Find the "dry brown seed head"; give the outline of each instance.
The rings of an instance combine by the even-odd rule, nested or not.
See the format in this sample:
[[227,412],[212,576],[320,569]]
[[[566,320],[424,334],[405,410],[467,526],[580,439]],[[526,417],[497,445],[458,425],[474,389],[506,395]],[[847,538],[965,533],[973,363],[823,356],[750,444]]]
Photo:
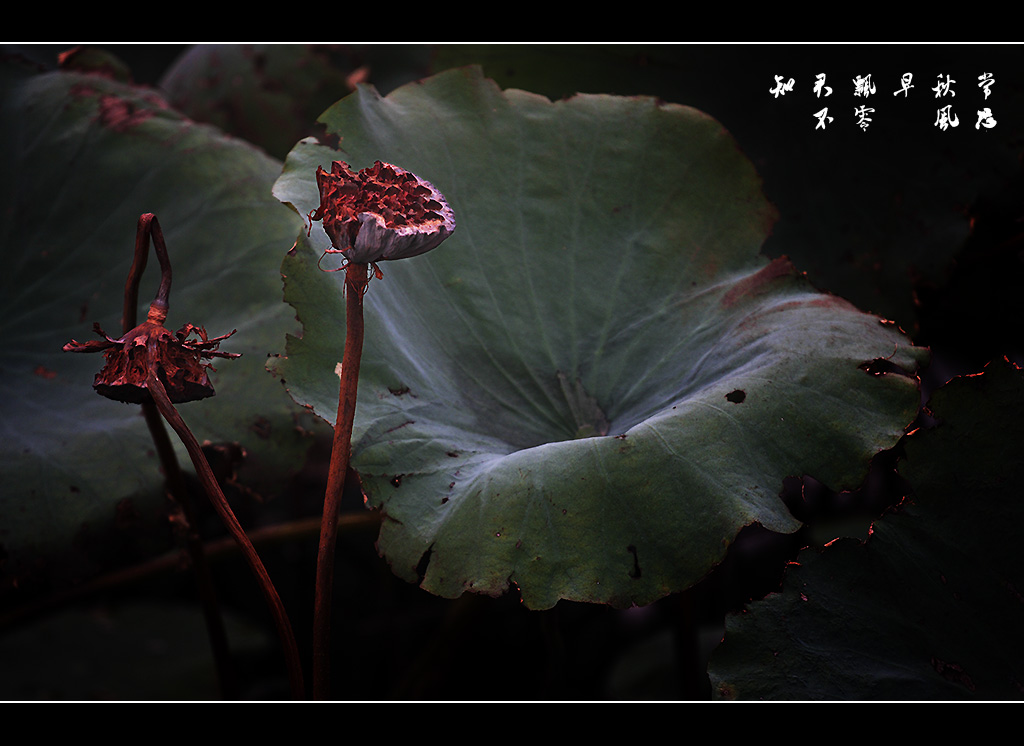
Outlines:
[[[207,398],[215,394],[207,372],[212,366],[203,360],[215,357],[235,358],[238,354],[221,352],[216,349],[222,341],[235,332],[211,340],[203,328],[188,324],[176,333],[172,333],[162,325],[167,312],[154,304],[151,308],[147,320],[118,339],[107,337],[98,326],[93,327],[104,340],[81,343],[73,340],[64,346],[64,351],[79,352],[105,352],[106,364],[95,377],[93,386],[97,393],[114,400],[130,403],[141,403],[150,399],[147,382],[151,354],[155,355],[157,373],[173,404]],[[199,339],[190,339],[194,335]]]
[[332,242],[332,253],[342,253],[350,262],[367,263],[405,258],[422,254],[436,247],[452,233],[456,226],[453,213],[442,194],[431,184],[402,168],[378,161],[370,167],[355,173],[344,161],[334,161],[329,174],[320,166],[316,175],[321,199],[319,207],[308,215],[311,220],[322,220],[324,229]]

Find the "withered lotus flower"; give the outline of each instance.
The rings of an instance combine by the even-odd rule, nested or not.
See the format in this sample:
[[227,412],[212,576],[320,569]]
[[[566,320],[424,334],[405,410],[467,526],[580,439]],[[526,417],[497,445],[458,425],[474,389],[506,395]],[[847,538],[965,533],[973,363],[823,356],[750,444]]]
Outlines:
[[118,339],[109,338],[96,323],[93,329],[104,339],[81,343],[74,340],[64,346],[62,350],[72,352],[105,352],[106,362],[101,371],[96,375],[93,386],[97,393],[114,400],[129,403],[142,403],[151,399],[147,384],[150,356],[154,356],[156,371],[172,403],[180,403],[202,399],[215,395],[207,373],[212,366],[202,360],[215,357],[234,358],[241,355],[217,351],[219,344],[235,332],[211,339],[203,328],[188,323],[174,334],[163,326],[167,311],[155,303],[150,308],[147,320]]
[[378,161],[371,167],[355,172],[344,161],[333,161],[329,175],[321,166],[316,174],[320,195],[320,206],[309,214],[310,221],[320,220],[334,247],[326,253],[342,253],[350,262],[366,264],[415,256],[434,249],[456,229],[454,214],[443,196],[433,185],[402,168]]
[[[192,462],[200,482],[217,513],[243,553],[265,597],[276,624],[284,649],[292,692],[297,699],[303,698],[304,684],[297,645],[287,613],[265,567],[230,506],[198,440],[177,411],[173,404],[207,398],[215,393],[206,373],[212,366],[203,359],[241,357],[237,354],[216,351],[219,343],[236,332],[210,339],[203,328],[188,323],[175,333],[165,329],[172,275],[171,266],[161,227],[154,213],[143,213],[138,222],[133,260],[125,286],[122,316],[123,336],[116,340],[106,335],[97,323],[93,328],[103,339],[81,343],[73,340],[62,347],[65,352],[105,352],[106,364],[94,380],[94,388],[100,395],[119,401],[140,404],[167,478],[168,493],[183,506],[188,506],[188,493],[161,416],[180,438]],[[139,283],[147,263],[151,237],[160,267],[160,283],[145,322],[136,325]],[[209,576],[200,575],[201,596],[214,647],[223,649],[223,636]],[[190,555],[197,572],[205,573],[206,564],[197,533],[187,542]]]

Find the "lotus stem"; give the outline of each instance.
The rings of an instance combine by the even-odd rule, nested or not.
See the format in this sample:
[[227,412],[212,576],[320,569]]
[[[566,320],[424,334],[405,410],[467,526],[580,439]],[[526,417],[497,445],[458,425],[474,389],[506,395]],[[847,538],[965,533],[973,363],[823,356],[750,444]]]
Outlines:
[[[182,441],[191,459],[201,483],[225,526],[237,542],[253,572],[273,615],[284,650],[292,693],[295,699],[303,699],[304,683],[296,641],[283,604],[257,552],[235,516],[197,440],[173,406],[160,379],[155,365],[151,364],[148,371],[147,386],[158,410]],[[151,341],[146,353],[150,361],[156,360],[155,343]]]
[[[155,403],[151,401],[142,401],[142,410],[165,476],[168,494],[180,507],[187,523],[185,543],[203,613],[222,696],[229,699],[236,695],[236,681],[232,667],[225,626],[201,539],[196,530],[195,510],[174,450]],[[166,308],[172,277],[170,264],[161,228],[155,215],[147,213],[139,217],[133,260],[125,285],[122,318],[122,331],[125,335],[136,326],[139,284],[148,262],[150,237],[153,242],[161,268],[161,280],[157,295]]]
[[359,371],[364,329],[363,312],[363,297],[368,279],[368,267],[366,263],[349,262],[346,266],[345,290],[346,300],[346,334],[340,379],[339,402],[334,431],[332,451],[322,517],[316,576],[313,645],[313,698],[319,700],[330,699],[331,646],[330,641],[335,552],[339,507],[351,458],[351,438],[355,412]]

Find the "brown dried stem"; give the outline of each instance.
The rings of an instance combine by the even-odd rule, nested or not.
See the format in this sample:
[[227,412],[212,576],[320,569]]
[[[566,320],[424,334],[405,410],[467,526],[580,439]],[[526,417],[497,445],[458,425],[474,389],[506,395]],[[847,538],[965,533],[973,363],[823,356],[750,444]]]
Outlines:
[[[204,616],[222,696],[233,699],[238,690],[230,657],[226,631],[213,581],[201,539],[197,531],[194,506],[176,455],[155,403],[151,401],[142,401],[143,413],[165,475],[169,497],[180,506],[187,522],[185,543]],[[139,285],[148,261],[150,237],[153,242],[161,269],[161,281],[154,303],[161,302],[167,308],[172,276],[170,264],[161,228],[155,215],[147,213],[139,217],[133,260],[125,285],[122,318],[122,330],[125,335],[136,327]]]
[[151,236],[161,270],[161,281],[153,303],[166,310],[169,305],[169,297],[172,275],[168,254],[159,222],[154,214],[146,213],[139,217],[133,262],[126,281],[122,317],[123,332],[126,333],[135,327],[138,302],[138,290],[140,281],[148,262],[149,242]]
[[181,439],[192,461],[201,482],[222,521],[240,547],[258,582],[272,613],[283,645],[293,697],[300,700],[303,696],[304,684],[296,641],[283,604],[257,552],[235,516],[198,442],[174,407],[152,362],[156,359],[156,345],[152,340],[146,351],[150,361],[147,386],[160,413]]
[[215,663],[222,696],[227,699],[233,699],[237,694],[237,682],[231,662],[226,631],[203,542],[196,528],[197,524],[194,506],[174,450],[155,403],[145,401],[142,405],[144,417],[154,442],[166,478],[169,497],[179,505],[185,518],[185,545],[201,605]]
[[353,428],[364,326],[363,317],[363,297],[368,280],[368,267],[366,263],[349,262],[346,266],[345,290],[346,298],[346,337],[341,369],[338,411],[334,431],[333,444],[322,518],[316,577],[313,643],[313,697],[318,700],[329,699],[330,693],[331,646],[330,641],[334,561],[339,508],[351,457],[351,434]]
[[[194,532],[187,492],[169,440],[160,420],[161,415],[181,438],[212,504],[247,559],[266,598],[276,623],[284,650],[293,696],[303,698],[304,682],[294,634],[276,589],[250,541],[234,515],[197,441],[173,406],[173,401],[191,401],[214,395],[202,360],[215,357],[238,358],[237,354],[217,351],[220,342],[234,333],[210,339],[203,328],[188,323],[175,335],[163,326],[168,313],[171,269],[161,229],[154,215],[146,213],[139,218],[133,263],[126,282],[122,320],[125,331],[121,339],[109,338],[95,325],[103,340],[80,343],[74,340],[64,346],[65,352],[105,352],[108,361],[93,383],[97,392],[115,400],[141,403],[167,475],[169,492],[178,499],[190,525],[188,544],[195,567],[219,672],[227,674],[227,643],[198,536]],[[146,266],[150,236],[153,241],[161,269],[161,278],[158,291],[145,322],[135,326],[139,282]],[[188,340],[194,333],[200,338],[195,341]],[[230,680],[225,674],[221,683]]]
[[[198,442],[174,407],[159,375],[157,340],[151,336],[147,344],[147,387],[153,402],[143,402],[155,407],[180,438],[190,457],[202,485],[225,526],[238,544],[251,568],[271,610],[283,646],[293,698],[300,699],[304,696],[304,682],[298,650],[293,631],[282,601],[258,554],[233,512]],[[161,268],[161,279],[156,296],[150,307],[150,316],[155,312],[167,315],[172,275],[170,262],[159,224],[154,214],[146,214],[140,217],[137,235],[135,257],[126,288],[124,314],[125,324],[137,305],[138,283],[146,264],[147,236],[152,235],[154,248]],[[200,559],[204,568],[206,559]],[[147,421],[153,416],[150,411]]]

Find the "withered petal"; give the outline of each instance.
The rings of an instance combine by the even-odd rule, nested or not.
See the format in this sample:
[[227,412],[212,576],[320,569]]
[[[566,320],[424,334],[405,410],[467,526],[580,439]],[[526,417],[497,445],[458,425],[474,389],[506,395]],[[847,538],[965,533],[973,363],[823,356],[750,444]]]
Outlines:
[[[207,372],[210,366],[204,359],[241,357],[238,353],[222,352],[214,348],[237,331],[211,339],[203,328],[188,323],[175,335],[156,321],[147,320],[116,341],[104,335],[103,340],[80,343],[74,340],[62,347],[65,351],[76,352],[104,351],[106,355],[105,365],[95,377],[93,386],[97,393],[114,400],[131,403],[141,403],[150,399],[147,383],[150,363],[149,359],[150,349],[155,350],[156,359],[153,363],[171,401],[179,403],[211,397],[215,393]],[[191,342],[186,339],[193,333],[200,338]],[[103,334],[99,327],[95,325],[96,332]]]

